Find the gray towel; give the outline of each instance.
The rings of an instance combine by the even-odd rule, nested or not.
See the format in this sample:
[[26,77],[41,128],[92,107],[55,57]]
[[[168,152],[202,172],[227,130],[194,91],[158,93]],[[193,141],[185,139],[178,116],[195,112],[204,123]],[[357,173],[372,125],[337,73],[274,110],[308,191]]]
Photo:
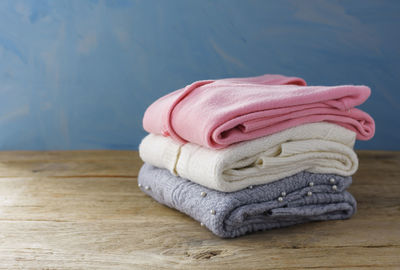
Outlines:
[[256,186],[234,192],[228,193],[213,190],[179,177],[172,175],[168,170],[155,167],[145,163],[141,169],[138,177],[139,187],[147,194],[159,202],[187,214],[205,226],[218,236],[225,238],[231,238],[255,231],[284,227],[311,221],[345,219],[351,217],[356,211],[356,201],[345,189],[349,187],[352,181],[351,177],[345,177],[329,174],[316,174],[304,172],[270,183]]

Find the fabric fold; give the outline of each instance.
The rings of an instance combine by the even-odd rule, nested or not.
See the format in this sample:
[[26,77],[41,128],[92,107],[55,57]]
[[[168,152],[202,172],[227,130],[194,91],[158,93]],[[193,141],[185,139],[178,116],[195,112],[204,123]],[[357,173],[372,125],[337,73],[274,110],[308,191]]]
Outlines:
[[356,134],[352,131],[334,124],[321,122],[297,126],[271,135],[233,145],[228,148],[216,150],[203,147],[192,143],[180,144],[168,137],[152,134],[145,137],[139,147],[139,153],[142,160],[154,166],[167,169],[172,173],[212,189],[227,192],[237,191],[252,185],[266,184],[303,171],[315,173],[325,173],[346,176],[354,174],[359,166],[357,156],[352,148],[354,146]]
[[345,219],[350,217],[356,212],[356,201],[346,190],[352,182],[351,177],[345,177],[329,174],[316,174],[304,172],[264,185],[260,185],[234,192],[226,193],[210,189],[177,176],[172,175],[168,170],[158,168],[145,163],[139,172],[138,181],[142,191],[160,203],[176,209],[192,217],[220,237],[228,238],[235,237],[252,232],[257,231],[283,227],[312,221]]
[[218,149],[225,148],[232,144],[257,138],[275,133],[301,124],[325,121],[337,124],[355,132],[359,140],[367,140],[373,137],[375,130],[375,124],[370,115],[354,107],[363,103],[370,96],[370,89],[366,86],[345,85],[341,86],[306,86],[303,79],[269,74],[257,77],[200,81],[194,83],[182,89],[173,92],[159,99],[149,106],[145,113],[143,120],[144,129],[150,133],[158,134],[171,137],[178,142],[191,142],[210,148]]

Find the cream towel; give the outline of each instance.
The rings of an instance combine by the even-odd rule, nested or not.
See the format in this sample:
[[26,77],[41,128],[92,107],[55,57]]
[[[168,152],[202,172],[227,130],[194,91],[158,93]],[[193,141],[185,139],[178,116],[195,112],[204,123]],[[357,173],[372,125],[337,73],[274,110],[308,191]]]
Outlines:
[[230,192],[240,190],[252,185],[266,184],[295,174],[304,171],[315,173],[325,173],[346,176],[354,174],[358,167],[358,159],[352,148],[355,142],[356,133],[340,126],[323,122],[319,122],[295,127],[267,136],[233,145],[225,149],[215,150],[203,147],[192,143],[180,144],[168,137],[152,134],[145,137],[140,144],[139,150],[142,160],[154,166],[167,169],[174,174],[215,190]]

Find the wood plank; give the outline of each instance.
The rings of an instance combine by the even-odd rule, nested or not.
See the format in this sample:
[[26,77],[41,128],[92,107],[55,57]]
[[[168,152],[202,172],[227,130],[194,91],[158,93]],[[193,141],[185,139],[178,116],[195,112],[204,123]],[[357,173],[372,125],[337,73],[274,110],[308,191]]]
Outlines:
[[219,239],[192,219],[179,212],[160,205],[137,189],[137,173],[142,163],[135,151],[69,151],[65,152],[0,152],[0,269],[111,269],[260,269],[272,268],[277,269],[336,268],[357,269],[374,269],[379,268],[400,269],[400,152],[359,151],[360,166],[350,190],[358,202],[358,212],[352,219],[344,221],[317,222],[281,229],[257,233],[235,239]]

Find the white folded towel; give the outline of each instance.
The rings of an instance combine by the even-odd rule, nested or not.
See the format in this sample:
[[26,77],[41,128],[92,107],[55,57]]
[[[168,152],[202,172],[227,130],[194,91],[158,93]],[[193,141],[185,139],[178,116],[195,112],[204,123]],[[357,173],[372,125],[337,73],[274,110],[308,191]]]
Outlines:
[[217,190],[227,192],[237,191],[250,186],[269,183],[295,174],[302,171],[306,171],[314,173],[326,173],[347,176],[354,174],[358,167],[358,160],[353,148],[355,141],[356,133],[335,124],[321,122],[301,125],[278,133],[256,139],[236,144],[224,149],[218,150],[209,149],[192,143],[180,144],[168,137],[150,134],[143,139],[139,148],[140,156],[142,160],[154,166],[167,169],[172,173],[207,187]]

